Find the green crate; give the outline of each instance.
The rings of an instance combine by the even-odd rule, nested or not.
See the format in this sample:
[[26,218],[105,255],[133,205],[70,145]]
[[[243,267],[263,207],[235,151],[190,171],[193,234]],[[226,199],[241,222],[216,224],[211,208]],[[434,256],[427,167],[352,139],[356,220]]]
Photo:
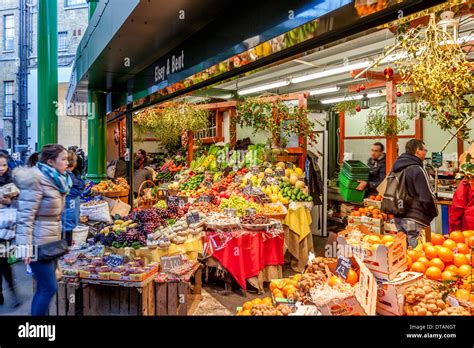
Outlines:
[[347,188],[354,189],[358,187],[359,183],[358,181],[350,179],[341,172],[339,175],[339,186],[343,186]]
[[350,180],[359,180],[368,181],[369,175],[369,173],[349,173],[347,172],[343,169],[341,172],[341,174]]
[[340,186],[339,188],[340,194],[343,198],[345,201],[349,202],[358,203],[363,201],[365,194],[365,190],[361,191],[344,187],[345,186]]
[[368,174],[370,169],[368,165],[361,161],[355,160],[350,160],[346,161],[343,161],[343,165],[342,167],[343,171],[344,171],[350,174]]

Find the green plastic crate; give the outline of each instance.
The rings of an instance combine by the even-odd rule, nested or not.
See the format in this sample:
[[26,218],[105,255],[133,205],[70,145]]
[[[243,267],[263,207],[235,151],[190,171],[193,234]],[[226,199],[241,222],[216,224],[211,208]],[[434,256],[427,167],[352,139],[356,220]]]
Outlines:
[[346,161],[343,161],[343,165],[342,168],[344,172],[351,174],[364,174],[369,173],[370,169],[368,165],[361,161],[355,160],[350,160]]
[[341,174],[350,180],[359,180],[368,181],[369,175],[369,173],[349,173],[347,172],[343,169],[341,172]]
[[358,203],[363,201],[365,194],[365,190],[361,191],[344,187],[345,186],[340,186],[339,188],[340,194],[343,198],[345,201],[350,202]]
[[358,187],[359,183],[357,180],[352,180],[350,179],[341,172],[339,175],[339,186],[343,186],[347,188],[354,189]]

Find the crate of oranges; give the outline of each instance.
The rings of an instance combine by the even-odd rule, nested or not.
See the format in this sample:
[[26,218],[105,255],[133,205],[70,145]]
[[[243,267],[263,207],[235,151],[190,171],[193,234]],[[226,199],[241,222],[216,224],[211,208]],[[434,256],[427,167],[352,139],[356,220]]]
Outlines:
[[277,304],[280,303],[294,303],[296,298],[296,294],[298,283],[302,276],[301,274],[296,274],[290,278],[276,279],[272,279],[270,283],[270,289],[272,293],[273,302]]
[[407,257],[408,266],[411,271],[421,273],[430,280],[443,282],[447,284],[453,284],[453,294],[460,300],[470,301],[472,290],[472,275],[474,263],[472,256],[472,249],[474,246],[474,231],[453,231],[447,236],[432,233],[431,238],[431,242],[423,243],[421,250],[408,250]]
[[371,272],[380,280],[392,280],[400,273],[407,269],[407,243],[405,234],[401,232],[393,235],[381,235],[370,232],[366,226],[361,225],[357,226],[348,226],[347,229],[339,233],[337,240],[340,248],[346,252],[360,257]]
[[381,209],[381,202],[383,197],[380,195],[372,195],[368,198],[365,198],[364,201],[364,207],[368,207],[373,206],[378,209]]
[[379,209],[374,206],[370,206],[358,209],[353,211],[348,218],[348,226],[362,225],[366,226],[369,230],[371,232],[380,234],[384,232],[384,223],[388,218],[388,214],[382,213]]

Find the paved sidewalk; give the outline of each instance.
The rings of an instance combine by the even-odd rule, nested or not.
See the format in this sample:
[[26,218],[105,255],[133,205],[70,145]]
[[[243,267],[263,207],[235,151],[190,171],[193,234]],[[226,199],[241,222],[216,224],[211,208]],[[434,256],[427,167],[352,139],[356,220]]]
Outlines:
[[30,311],[31,301],[33,294],[32,276],[28,275],[26,272],[26,268],[25,264],[21,262],[18,262],[12,265],[13,270],[14,282],[17,293],[19,298],[22,303],[19,307],[15,308],[11,308],[11,297],[10,292],[7,288],[6,290],[7,284],[4,278],[3,280],[3,291],[5,302],[3,305],[0,305],[0,315],[30,315]]

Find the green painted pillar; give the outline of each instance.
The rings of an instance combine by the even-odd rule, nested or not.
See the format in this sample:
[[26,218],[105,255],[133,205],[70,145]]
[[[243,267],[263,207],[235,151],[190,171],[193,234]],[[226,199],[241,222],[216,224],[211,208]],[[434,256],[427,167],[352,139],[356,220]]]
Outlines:
[[87,178],[96,182],[106,179],[106,101],[106,97],[105,93],[101,93],[90,89],[88,92],[88,156],[88,171]]
[[[87,178],[96,182],[106,179],[106,98],[105,94],[90,89],[88,93],[88,171]],[[89,0],[89,21],[97,8],[98,0]]]
[[90,0],[88,1],[89,5],[89,21],[90,19],[94,13],[96,9],[98,4],[98,0]]
[[57,143],[57,136],[58,124],[57,115],[58,89],[58,60],[57,43],[58,39],[57,20],[57,1],[42,0],[38,0],[39,9],[38,12],[38,149],[40,149],[46,144],[53,143]]

